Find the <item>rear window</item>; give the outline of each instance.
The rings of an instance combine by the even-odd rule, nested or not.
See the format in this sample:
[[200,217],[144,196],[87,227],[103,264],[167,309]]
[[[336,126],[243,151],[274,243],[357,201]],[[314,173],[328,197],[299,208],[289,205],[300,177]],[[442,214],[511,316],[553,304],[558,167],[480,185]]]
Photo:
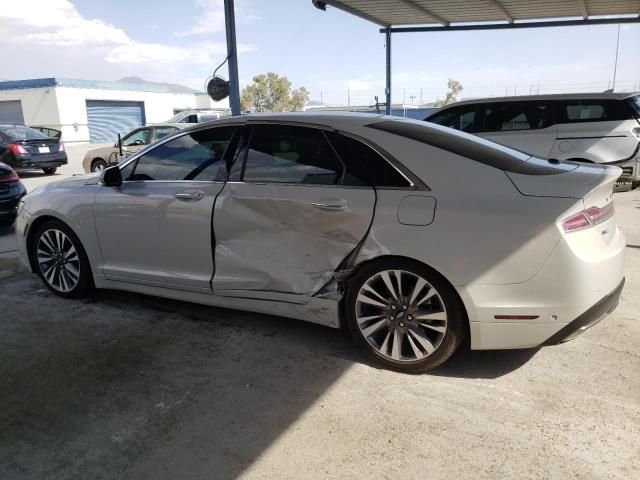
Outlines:
[[216,114],[202,114],[200,118],[200,122],[205,122],[218,119],[220,117]]
[[536,101],[528,101],[526,102],[491,102],[487,103],[482,106],[482,119],[479,131],[483,132],[528,130],[546,128],[551,124],[550,106],[548,102]]
[[632,113],[623,101],[615,100],[597,100],[568,100],[560,102],[559,114],[561,123],[576,123],[606,121],[618,121],[634,119]]
[[450,108],[440,111],[425,119],[427,121],[458,130],[466,132],[473,132],[475,119],[476,105],[472,104],[473,105],[464,105]]
[[531,158],[529,154],[468,134],[428,123],[404,119],[393,119],[370,124],[367,127],[383,131],[410,139],[465,157],[483,164],[509,172],[538,175],[558,173],[558,170],[539,162],[526,162]]
[[9,139],[14,140],[44,139],[49,139],[50,137],[37,130],[28,127],[16,125],[17,126],[2,127],[2,131]]

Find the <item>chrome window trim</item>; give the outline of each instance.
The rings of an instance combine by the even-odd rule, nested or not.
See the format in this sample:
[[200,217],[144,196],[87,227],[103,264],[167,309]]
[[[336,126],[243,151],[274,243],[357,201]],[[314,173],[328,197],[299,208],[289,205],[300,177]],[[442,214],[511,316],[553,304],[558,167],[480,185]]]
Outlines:
[[[309,128],[315,128],[322,131],[329,131],[349,137],[364,144],[372,149],[392,166],[410,184],[405,187],[379,187],[374,185],[373,188],[383,190],[431,191],[428,185],[388,152],[373,142],[358,135],[326,125],[301,121],[289,121],[243,118],[239,120],[223,119],[215,120],[210,123],[198,124],[196,126],[181,130],[174,134],[166,137],[157,142],[152,144],[130,156],[126,161],[118,166],[121,170],[144,154],[160,146],[169,141],[194,132],[212,128],[231,126],[239,128],[243,126],[254,126],[259,124],[299,126]],[[246,164],[246,153],[249,148],[245,148],[241,178],[244,179],[244,168]],[[360,188],[355,186],[335,185],[326,185],[331,187]],[[284,185],[286,183],[267,183],[263,184]],[[255,183],[242,181],[229,183]],[[159,180],[147,181],[150,182],[159,182]],[[297,183],[291,184],[292,185],[304,185]],[[181,180],[185,182],[192,182],[194,181]],[[130,182],[128,179],[122,182]],[[217,181],[213,183],[225,183]],[[313,184],[306,184],[312,186]]]
[[255,185],[278,186],[285,186],[306,187],[313,188],[311,187],[330,188],[342,188],[353,189],[366,190],[370,191],[374,189],[374,187],[368,185],[364,186],[345,185],[337,184],[311,184],[284,182],[247,182],[240,180],[242,181],[228,181],[223,183],[235,185]]
[[219,181],[195,180],[123,180],[123,183],[131,184],[138,183],[161,184],[159,183],[185,183],[194,184],[196,183],[201,184],[205,184],[226,183]]

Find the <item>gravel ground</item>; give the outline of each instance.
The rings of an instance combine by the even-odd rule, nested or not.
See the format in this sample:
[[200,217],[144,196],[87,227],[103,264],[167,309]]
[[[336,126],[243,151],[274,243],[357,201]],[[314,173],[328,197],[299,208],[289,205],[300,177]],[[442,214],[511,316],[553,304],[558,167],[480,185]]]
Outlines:
[[[281,318],[205,307],[106,290],[85,301],[65,301],[45,291],[36,277],[22,269],[13,251],[0,256],[0,478],[133,479],[321,478],[450,479],[515,478],[640,479],[640,302],[637,293],[640,283],[640,191],[616,194],[617,216],[627,235],[627,282],[619,309],[579,338],[564,345],[534,350],[491,352],[459,351],[449,363],[430,374],[415,376],[398,374],[368,365],[343,332]],[[0,251],[10,250],[15,241],[12,229],[0,230]]]

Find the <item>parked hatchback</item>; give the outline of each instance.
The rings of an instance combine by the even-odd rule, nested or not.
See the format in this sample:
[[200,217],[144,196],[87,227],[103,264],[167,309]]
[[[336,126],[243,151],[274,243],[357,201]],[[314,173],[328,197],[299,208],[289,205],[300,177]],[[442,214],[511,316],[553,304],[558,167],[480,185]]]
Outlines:
[[22,197],[26,194],[26,190],[23,184],[21,183],[17,174],[13,169],[4,163],[0,163],[0,227],[11,225],[15,220],[17,212],[18,204]]
[[[26,196],[17,221],[17,238],[22,259],[54,293],[64,297],[80,297],[94,287],[125,290],[218,306],[286,316],[334,327],[348,326],[358,344],[383,365],[405,371],[425,371],[447,360],[468,333],[472,349],[524,348],[558,343],[574,337],[615,309],[623,286],[625,239],[614,218],[612,187],[621,172],[619,168],[540,159],[470,135],[420,121],[363,114],[307,114],[238,116],[184,129],[94,176],[79,176],[49,184]],[[461,177],[474,178],[474,183],[460,182]]]
[[468,132],[539,157],[560,160],[569,160],[619,166],[623,170],[622,181],[640,183],[640,94],[596,93],[592,94],[576,94],[529,96],[482,99],[458,102],[445,107],[426,117],[426,121]]
[[[186,124],[167,124],[152,125],[136,128],[121,138],[123,156],[126,157],[157,141],[175,133],[181,129],[190,125]],[[117,140],[113,145],[104,146],[93,149],[87,152],[83,160],[83,168],[86,173],[94,172],[103,170],[108,164],[117,162],[120,150]]]
[[59,139],[49,137],[40,131],[21,125],[0,125],[0,161],[16,169],[41,169],[48,175],[54,174],[59,166],[64,165],[68,163],[64,145]]

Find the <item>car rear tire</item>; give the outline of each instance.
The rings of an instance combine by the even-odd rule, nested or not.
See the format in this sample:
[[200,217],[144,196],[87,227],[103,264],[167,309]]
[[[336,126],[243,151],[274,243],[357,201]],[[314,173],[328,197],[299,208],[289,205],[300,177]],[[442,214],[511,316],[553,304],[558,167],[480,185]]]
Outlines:
[[57,171],[57,167],[45,167],[47,168],[43,168],[43,172],[47,175],[53,175]]
[[102,159],[97,159],[92,162],[91,167],[91,171],[92,173],[99,172],[105,169],[108,165],[106,161]]
[[37,273],[49,289],[56,294],[65,298],[79,298],[85,296],[93,287],[92,275],[90,265],[82,244],[68,226],[58,220],[52,220],[46,222],[38,228],[31,243],[31,253]]
[[347,323],[354,340],[376,362],[388,368],[409,373],[420,373],[433,369],[447,360],[456,350],[464,337],[466,316],[460,300],[453,288],[444,278],[424,265],[408,260],[390,258],[366,264],[349,280],[344,304]]

